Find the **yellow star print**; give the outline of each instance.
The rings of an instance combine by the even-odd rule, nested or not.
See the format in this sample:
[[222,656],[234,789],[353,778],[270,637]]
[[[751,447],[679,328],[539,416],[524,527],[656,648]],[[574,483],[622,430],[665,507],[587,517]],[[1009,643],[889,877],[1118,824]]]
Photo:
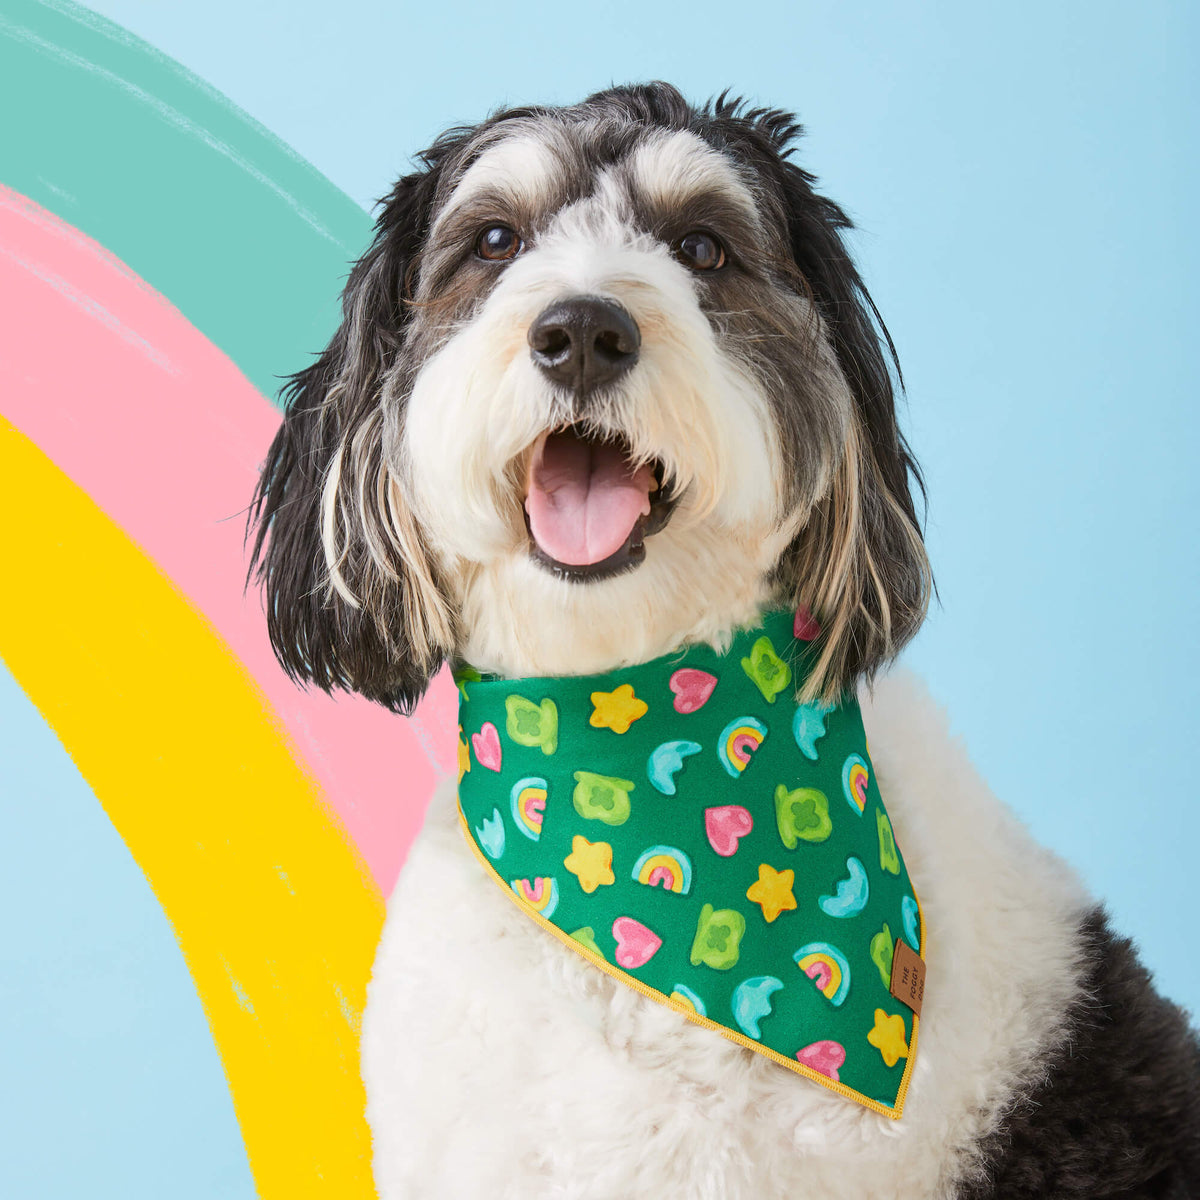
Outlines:
[[616,880],[611,868],[612,858],[612,848],[610,844],[602,841],[594,843],[579,835],[574,835],[572,843],[572,853],[564,859],[564,864],[570,872],[576,875],[582,889],[589,894],[602,885],[612,885]]
[[470,754],[468,746],[462,739],[462,728],[460,725],[459,733],[457,761],[458,769],[458,778],[460,783],[464,774],[470,771]]
[[632,723],[645,715],[648,710],[648,704],[635,697],[632,685],[623,684],[611,692],[591,692],[591,700],[595,708],[589,721],[593,727],[610,729],[614,732],[620,734],[627,732]]
[[759,879],[746,891],[747,898],[760,905],[765,919],[768,923],[773,922],[783,911],[796,909],[797,905],[792,889],[794,881],[794,870],[778,872],[765,863],[759,865]]
[[879,1050],[887,1067],[894,1067],[899,1059],[908,1057],[909,1048],[904,1035],[905,1028],[903,1018],[898,1015],[887,1015],[883,1009],[876,1009],[874,1016],[875,1026],[867,1035],[867,1040]]

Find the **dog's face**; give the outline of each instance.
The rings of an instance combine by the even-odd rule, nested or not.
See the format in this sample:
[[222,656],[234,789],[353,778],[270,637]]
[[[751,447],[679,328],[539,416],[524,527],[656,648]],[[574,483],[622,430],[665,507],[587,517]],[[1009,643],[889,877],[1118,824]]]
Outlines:
[[908,492],[909,456],[895,424],[891,384],[867,297],[839,239],[847,220],[785,156],[797,129],[788,116],[722,104],[699,112],[665,85],[610,90],[569,109],[511,111],[441,138],[385,202],[374,244],[350,276],[343,326],[319,362],[295,378],[289,415],[272,449],[256,506],[262,562],[275,648],[288,669],[323,686],[349,686],[401,709],[410,705],[445,654],[506,674],[590,672],[665,652],[685,639],[719,640],[770,602],[806,604],[824,626],[821,664],[810,690],[830,695],[878,664],[916,630],[927,599],[928,571]]
[[591,120],[554,113],[506,120],[467,142],[462,166],[448,172],[423,246],[407,345],[384,386],[385,453],[406,489],[462,620],[465,656],[480,667],[514,673],[586,671],[667,651],[686,632],[714,633],[752,615],[790,532],[830,486],[854,405],[810,301],[801,294],[781,223],[748,173],[693,132]]

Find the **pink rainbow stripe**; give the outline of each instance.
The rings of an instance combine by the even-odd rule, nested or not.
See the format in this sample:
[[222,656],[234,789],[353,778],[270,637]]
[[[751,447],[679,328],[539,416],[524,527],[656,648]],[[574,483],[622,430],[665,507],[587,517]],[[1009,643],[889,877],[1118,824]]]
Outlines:
[[[242,541],[245,507],[280,415],[227,358],[158,293],[99,245],[18,193],[0,186],[0,294],[3,298],[4,348],[0,358],[0,399],[4,414],[97,502],[150,555],[217,630],[265,694],[386,895],[395,881],[436,776],[451,771],[455,743],[454,688],[444,674],[411,723],[357,698],[303,691],[286,678],[270,650],[258,595],[240,591],[246,568]],[[80,579],[80,603],[92,587],[120,586],[119,580]],[[187,687],[163,664],[168,687]],[[35,588],[37,580],[14,581]]]
[[545,889],[545,880],[539,876],[531,882],[527,880],[521,881],[523,895],[528,900],[535,903],[542,900]]
[[805,968],[805,974],[823,991],[828,988],[833,978],[832,969],[829,964],[823,961],[816,961]]

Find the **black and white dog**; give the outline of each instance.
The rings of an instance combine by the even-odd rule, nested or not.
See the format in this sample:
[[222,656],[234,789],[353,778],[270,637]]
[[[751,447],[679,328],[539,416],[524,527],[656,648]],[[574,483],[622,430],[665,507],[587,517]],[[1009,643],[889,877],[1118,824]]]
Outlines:
[[824,629],[810,698],[860,683],[871,755],[931,931],[920,1046],[903,1119],[893,1123],[651,1003],[561,947],[501,896],[466,848],[454,814],[453,780],[438,792],[391,901],[364,1022],[363,1061],[382,1197],[758,1200],[768,1197],[1173,1197],[1200,1197],[1200,1049],[1181,1012],[1155,994],[1129,943],[1116,937],[1068,867],[1035,844],[983,784],[917,683],[898,674],[871,681],[921,625],[932,582],[910,491],[917,470],[895,420],[891,344],[841,240],[849,221],[789,157],[800,128],[789,115],[722,100],[698,110],[667,84],[613,88],[570,108],[518,108],[441,136],[385,201],[373,244],[349,277],[342,325],[322,357],[297,377],[258,492],[256,549],[275,651],[294,676],[408,711],[444,659],[509,676],[590,673],[659,656],[689,641],[723,644],[767,607],[807,605]]

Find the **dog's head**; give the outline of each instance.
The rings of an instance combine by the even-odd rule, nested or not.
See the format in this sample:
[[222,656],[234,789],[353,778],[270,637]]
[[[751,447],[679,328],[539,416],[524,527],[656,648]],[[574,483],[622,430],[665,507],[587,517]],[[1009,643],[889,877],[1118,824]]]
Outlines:
[[820,662],[807,694],[829,697],[888,659],[918,628],[931,581],[909,489],[915,467],[896,423],[888,338],[841,240],[849,220],[788,157],[799,128],[789,115],[722,100],[697,110],[666,84],[613,88],[570,108],[517,108],[440,137],[384,201],[373,244],[349,275],[341,327],[320,359],[291,380],[287,417],[269,453],[252,515],[273,645],[287,670],[324,688],[345,687],[408,711],[444,657],[457,654],[480,668],[512,675],[592,672],[662,654],[686,639],[719,642],[768,603],[807,605],[822,625]]

